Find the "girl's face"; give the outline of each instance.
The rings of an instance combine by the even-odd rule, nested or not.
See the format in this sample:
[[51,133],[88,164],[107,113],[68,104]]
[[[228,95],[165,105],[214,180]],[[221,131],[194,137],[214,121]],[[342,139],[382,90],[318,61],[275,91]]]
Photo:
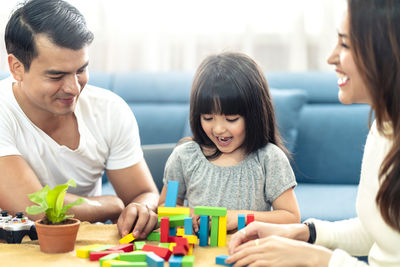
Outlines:
[[246,135],[245,124],[245,120],[243,116],[237,115],[204,114],[203,113],[200,117],[202,127],[204,131],[207,135],[209,139],[213,142],[220,151],[225,154],[230,154],[243,153],[244,149],[242,148],[242,144],[244,143]]
[[349,20],[347,12],[343,16],[338,32],[338,41],[332,53],[328,59],[328,64],[334,65],[338,78],[339,91],[338,95],[339,99],[343,104],[362,103],[371,104],[370,98],[368,92],[364,83],[355,64],[351,50],[351,45],[349,35]]

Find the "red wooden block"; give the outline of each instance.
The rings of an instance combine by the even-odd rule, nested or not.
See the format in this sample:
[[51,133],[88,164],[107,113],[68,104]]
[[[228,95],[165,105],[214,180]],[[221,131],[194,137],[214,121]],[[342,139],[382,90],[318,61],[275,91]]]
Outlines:
[[184,247],[187,252],[189,249],[189,244],[187,239],[185,238],[179,237],[177,238],[176,238],[175,242],[176,244]]
[[184,246],[180,245],[177,245],[173,247],[173,249],[172,253],[176,256],[182,256],[187,255],[188,251],[188,250],[185,249]]
[[96,261],[100,259],[102,257],[108,255],[112,253],[124,253],[124,251],[122,250],[107,250],[105,251],[94,251],[90,252],[89,257],[90,261]]
[[247,219],[246,217],[247,225],[254,221],[255,219],[255,218],[254,214],[248,214],[246,215]]
[[178,238],[180,237],[173,236],[169,236],[168,239],[168,243],[176,243],[177,238]]
[[160,229],[160,242],[163,243],[168,243],[169,231],[169,218],[167,217],[163,217],[161,218]]
[[162,258],[166,261],[168,261],[172,253],[168,248],[165,248],[156,246],[148,245],[147,244],[143,246],[142,251],[148,251],[153,252],[157,255]]
[[123,250],[125,252],[130,252],[134,250],[134,244],[132,243],[126,243],[128,244],[123,244],[117,245],[106,250],[113,250],[111,251],[119,250]]

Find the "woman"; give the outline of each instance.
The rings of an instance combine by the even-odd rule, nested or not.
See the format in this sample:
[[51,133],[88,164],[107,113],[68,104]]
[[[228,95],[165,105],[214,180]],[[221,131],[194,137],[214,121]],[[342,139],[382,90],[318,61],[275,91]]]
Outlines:
[[303,224],[278,225],[255,222],[233,235],[229,245],[230,256],[225,262],[240,266],[367,266],[367,264],[350,255],[359,256],[368,255],[368,261],[371,266],[400,266],[400,57],[400,2],[393,0],[348,0],[348,7],[338,32],[338,42],[332,54],[328,59],[328,63],[334,66],[338,75],[339,99],[343,104],[365,103],[370,105],[375,114],[375,120],[372,124],[364,151],[359,189],[356,203],[358,217],[350,220],[335,222],[328,222],[312,219]]

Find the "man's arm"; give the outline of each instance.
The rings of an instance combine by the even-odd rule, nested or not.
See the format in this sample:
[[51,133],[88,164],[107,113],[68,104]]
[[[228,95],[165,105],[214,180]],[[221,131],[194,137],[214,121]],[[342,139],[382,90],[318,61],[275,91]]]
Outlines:
[[[21,156],[15,155],[0,157],[0,209],[7,210],[14,215],[19,211],[25,211],[25,207],[35,204],[29,200],[28,195],[41,189],[42,187],[36,175],[29,165]],[[92,222],[101,221],[106,221],[107,219],[116,220],[124,207],[122,200],[115,196],[103,196],[99,197],[88,197],[89,200],[94,200],[101,204],[101,206],[94,206],[87,203],[71,208],[68,213],[75,214],[75,217],[83,221],[88,221]],[[65,203],[70,203],[80,197],[79,196],[67,193],[65,197]],[[29,219],[36,220],[42,218],[45,214],[40,214],[36,215],[29,215]]]
[[135,237],[140,238],[144,238],[154,229],[157,224],[157,216],[156,211],[159,198],[159,193],[144,159],[143,158],[140,162],[127,168],[116,170],[107,170],[107,176],[117,194],[123,201],[126,207],[118,219],[118,228],[121,235],[124,236],[132,231]]

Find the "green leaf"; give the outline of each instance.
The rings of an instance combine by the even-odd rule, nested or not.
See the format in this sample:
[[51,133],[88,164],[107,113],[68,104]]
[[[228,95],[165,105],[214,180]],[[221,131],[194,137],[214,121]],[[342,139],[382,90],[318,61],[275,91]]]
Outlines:
[[47,206],[40,206],[32,205],[34,206],[27,207],[26,210],[27,213],[33,215],[39,214],[45,212],[46,212],[47,208]]
[[48,185],[47,185],[40,190],[34,193],[28,195],[28,196],[31,201],[40,205],[45,202],[47,202],[46,200],[47,194],[49,190],[50,189]]

